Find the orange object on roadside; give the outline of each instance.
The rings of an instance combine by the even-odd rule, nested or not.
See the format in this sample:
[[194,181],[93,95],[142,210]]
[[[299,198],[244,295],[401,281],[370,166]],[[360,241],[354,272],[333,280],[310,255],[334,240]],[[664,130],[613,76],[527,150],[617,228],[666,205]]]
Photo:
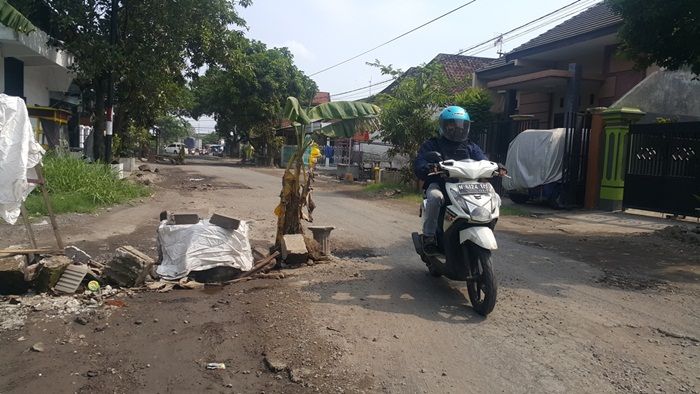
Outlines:
[[127,304],[122,300],[112,299],[108,299],[110,300],[105,300],[105,305],[107,305],[121,308],[127,306]]

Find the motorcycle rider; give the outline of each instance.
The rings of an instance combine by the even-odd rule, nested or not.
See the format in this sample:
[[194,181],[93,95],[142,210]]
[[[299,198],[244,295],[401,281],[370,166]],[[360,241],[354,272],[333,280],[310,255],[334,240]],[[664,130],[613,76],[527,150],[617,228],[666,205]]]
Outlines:
[[480,147],[468,139],[471,121],[469,115],[465,109],[458,106],[448,106],[439,114],[439,137],[430,138],[421,145],[414,164],[414,174],[424,182],[423,187],[426,194],[426,205],[423,229],[423,244],[424,252],[428,255],[434,255],[439,253],[436,236],[439,213],[445,201],[444,190],[445,181],[442,177],[431,174],[436,163],[429,162],[426,158],[427,152],[439,152],[442,156],[442,160],[463,160],[467,159],[478,160],[488,160]]

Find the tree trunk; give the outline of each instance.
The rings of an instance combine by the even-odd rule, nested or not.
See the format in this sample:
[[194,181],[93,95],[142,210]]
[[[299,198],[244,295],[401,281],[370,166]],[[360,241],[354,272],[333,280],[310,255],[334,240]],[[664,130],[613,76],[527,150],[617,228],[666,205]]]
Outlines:
[[104,139],[105,123],[105,110],[106,86],[106,79],[100,78],[96,81],[95,88],[95,109],[94,107],[95,115],[93,129],[94,142],[93,149],[93,156],[96,161],[101,161],[105,159],[104,153],[105,137]]

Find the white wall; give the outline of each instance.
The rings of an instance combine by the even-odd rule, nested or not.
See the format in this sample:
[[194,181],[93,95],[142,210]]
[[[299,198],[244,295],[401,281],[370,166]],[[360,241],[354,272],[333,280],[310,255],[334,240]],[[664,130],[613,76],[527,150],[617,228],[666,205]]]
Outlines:
[[24,71],[24,92],[28,106],[49,106],[49,94],[48,83],[49,75],[45,67],[29,67],[25,66]]

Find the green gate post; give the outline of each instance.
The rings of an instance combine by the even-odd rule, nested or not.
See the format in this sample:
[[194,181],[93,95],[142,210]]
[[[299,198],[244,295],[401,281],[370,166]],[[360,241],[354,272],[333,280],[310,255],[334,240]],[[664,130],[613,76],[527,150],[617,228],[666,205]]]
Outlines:
[[627,164],[627,154],[630,125],[646,114],[638,108],[622,108],[611,108],[604,111],[602,115],[606,123],[604,135],[604,160],[599,203],[600,209],[607,211],[622,211],[623,205],[624,181]]

